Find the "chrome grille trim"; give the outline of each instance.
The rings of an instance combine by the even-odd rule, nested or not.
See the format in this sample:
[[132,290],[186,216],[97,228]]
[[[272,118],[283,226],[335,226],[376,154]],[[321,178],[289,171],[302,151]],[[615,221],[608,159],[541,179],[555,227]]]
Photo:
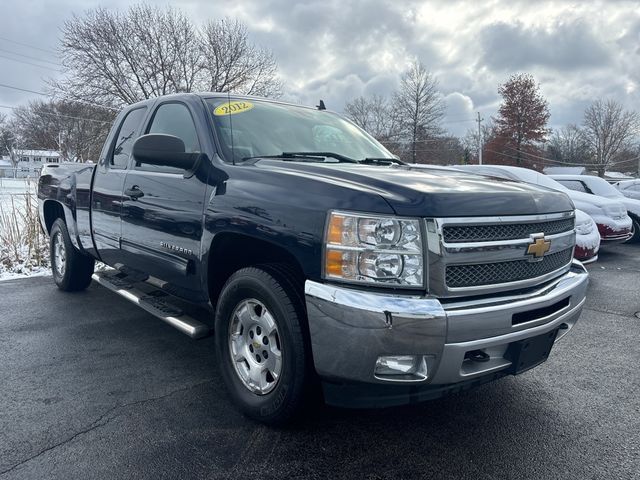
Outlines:
[[[569,270],[575,241],[574,211],[544,215],[491,217],[447,218],[425,219],[426,234],[429,293],[442,297],[453,297],[485,294],[534,286],[549,280]],[[498,231],[505,226],[509,226],[506,232],[519,232],[521,237],[509,239],[500,238],[482,241],[471,237],[466,241],[447,241],[444,233],[447,229],[455,227],[464,227],[466,232],[483,232]],[[545,233],[545,238],[551,241],[550,249],[542,259],[534,259],[525,254],[532,241],[532,236],[539,233]],[[549,227],[541,231],[530,226],[532,225]],[[462,274],[461,278],[456,278],[453,274]],[[476,276],[466,280],[465,275]],[[483,273],[490,278],[484,280]],[[545,265],[532,265],[543,262]]]
[[522,281],[538,278],[561,269],[572,261],[573,251],[571,247],[545,256],[540,262],[531,262],[525,259],[502,262],[474,264],[452,265],[447,265],[445,275],[446,283],[449,288],[459,288],[492,285]]
[[547,236],[570,231],[574,229],[574,218],[563,218],[563,219],[525,223],[507,223],[483,225],[445,225],[443,228],[443,238],[446,243],[462,243],[520,239],[525,238],[534,233],[543,233]]

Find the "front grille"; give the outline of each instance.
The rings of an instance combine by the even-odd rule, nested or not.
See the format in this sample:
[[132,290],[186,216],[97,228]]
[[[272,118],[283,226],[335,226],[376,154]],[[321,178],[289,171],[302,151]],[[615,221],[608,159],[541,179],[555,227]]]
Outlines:
[[445,274],[446,283],[449,288],[458,288],[498,284],[531,279],[550,273],[567,265],[572,260],[572,249],[566,249],[546,256],[539,262],[530,262],[526,259],[483,264],[455,265],[447,265]]
[[443,233],[444,241],[450,243],[474,242],[489,241],[506,240],[526,238],[535,233],[542,233],[549,235],[570,231],[574,228],[574,218],[568,218],[548,221],[506,224],[469,225],[447,226],[443,227]]

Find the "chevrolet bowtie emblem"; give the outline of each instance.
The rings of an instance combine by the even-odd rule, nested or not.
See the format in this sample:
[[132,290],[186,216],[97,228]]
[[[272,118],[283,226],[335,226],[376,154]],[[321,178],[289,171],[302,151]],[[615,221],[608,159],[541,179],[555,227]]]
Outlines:
[[529,244],[527,250],[526,254],[531,255],[535,258],[541,258],[550,250],[551,246],[551,242],[545,239],[543,235],[542,237],[532,238],[533,243]]

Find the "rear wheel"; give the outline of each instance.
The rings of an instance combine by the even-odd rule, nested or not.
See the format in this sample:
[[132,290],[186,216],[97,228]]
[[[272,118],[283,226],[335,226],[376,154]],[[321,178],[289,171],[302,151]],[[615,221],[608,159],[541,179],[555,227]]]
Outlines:
[[305,346],[302,325],[304,318],[304,308],[291,280],[276,266],[261,266],[241,269],[232,275],[226,283],[219,297],[215,323],[217,360],[228,391],[234,401],[245,414],[261,422],[271,424],[282,424],[295,417],[305,403],[308,386],[310,382],[308,350]]
[[50,234],[50,258],[53,277],[56,284],[62,291],[78,291],[86,289],[90,283],[94,268],[95,263],[94,259],[78,251],[72,244],[66,225],[62,219],[58,218],[53,224]]

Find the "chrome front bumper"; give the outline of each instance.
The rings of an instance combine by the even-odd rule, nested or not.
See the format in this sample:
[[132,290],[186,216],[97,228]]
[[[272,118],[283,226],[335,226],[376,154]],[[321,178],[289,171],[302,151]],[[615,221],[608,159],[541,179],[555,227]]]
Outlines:
[[[457,300],[444,303],[435,298],[378,293],[309,281],[305,285],[306,302],[315,369],[322,379],[331,383],[349,383],[387,385],[441,386],[461,383],[508,369],[512,362],[506,358],[507,347],[514,342],[558,330],[556,342],[571,329],[578,319],[584,303],[588,279],[588,274],[580,262],[574,261],[570,271],[534,291],[516,295],[502,294],[470,301]],[[384,355],[423,355],[427,364],[427,377],[419,380],[397,380],[381,379],[373,374],[377,358]],[[465,358],[467,352],[481,350],[491,358],[482,363]],[[513,324],[514,314],[518,314],[519,323]]]

